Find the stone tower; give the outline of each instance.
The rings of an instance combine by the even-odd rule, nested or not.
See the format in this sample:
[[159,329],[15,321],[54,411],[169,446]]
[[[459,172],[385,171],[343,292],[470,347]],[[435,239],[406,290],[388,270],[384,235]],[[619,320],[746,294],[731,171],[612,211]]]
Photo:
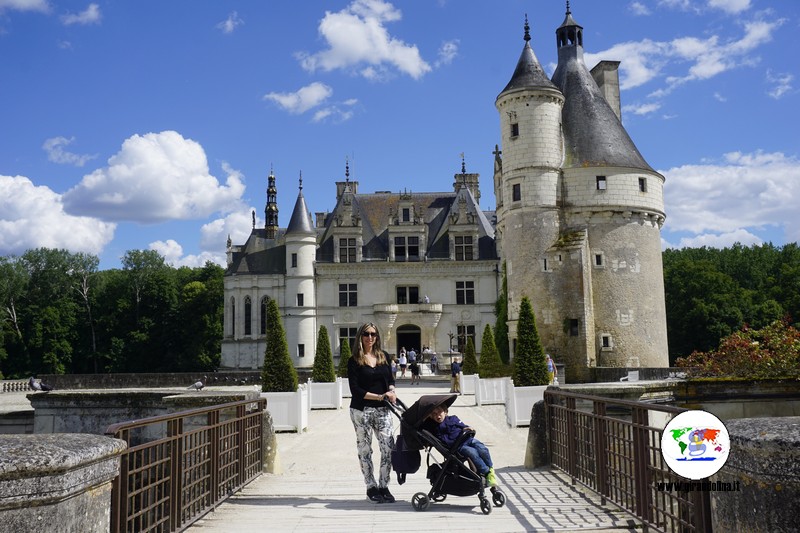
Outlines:
[[314,361],[316,337],[316,290],[314,274],[314,266],[316,255],[316,233],[302,191],[302,174],[299,183],[299,193],[285,235],[286,257],[285,269],[284,322],[289,350],[296,367],[312,367]]
[[530,297],[544,348],[567,366],[568,380],[586,380],[592,366],[629,366],[660,367],[668,365],[660,231],[665,217],[663,203],[663,177],[647,165],[583,61],[583,28],[575,22],[567,5],[566,19],[557,30],[558,65],[551,81],[546,77],[531,48],[529,27],[526,19],[523,51],[511,79],[495,101],[500,116],[502,151],[496,155],[495,178],[498,250],[507,267],[509,294],[509,339],[517,339],[516,322],[522,296]]

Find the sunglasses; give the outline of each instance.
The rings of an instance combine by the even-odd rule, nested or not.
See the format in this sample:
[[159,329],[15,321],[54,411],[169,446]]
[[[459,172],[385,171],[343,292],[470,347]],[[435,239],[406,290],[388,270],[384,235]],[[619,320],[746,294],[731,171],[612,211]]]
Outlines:
[[378,334],[375,332],[363,332],[362,335],[362,337],[374,337],[372,338],[378,337]]

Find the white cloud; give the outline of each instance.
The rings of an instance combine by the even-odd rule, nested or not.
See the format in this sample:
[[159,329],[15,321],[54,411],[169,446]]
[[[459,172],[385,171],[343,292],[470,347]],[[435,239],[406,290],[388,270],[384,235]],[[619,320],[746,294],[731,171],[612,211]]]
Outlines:
[[777,100],[793,89],[792,85],[793,75],[789,73],[781,73],[773,74],[771,70],[768,70],[766,74],[766,79],[773,87],[766,93],[771,97]]
[[633,1],[629,6],[630,11],[635,15],[640,16],[644,16],[652,14],[645,4],[637,1]]
[[[243,208],[224,216],[226,217],[216,219],[202,226],[201,231],[200,248],[205,251],[216,252],[224,252],[228,236],[230,236],[233,244],[241,244],[245,242],[251,233],[252,226],[252,212],[255,211],[258,215],[259,211],[251,206],[248,210]],[[256,216],[256,227],[263,227],[264,221],[262,217]]]
[[73,165],[79,167],[84,166],[86,162],[96,158],[98,154],[90,155],[86,154],[80,155],[72,153],[63,148],[75,142],[74,136],[68,139],[61,136],[52,138],[46,140],[42,147],[48,155],[48,160],[56,163]]
[[226,258],[224,252],[214,253],[207,251],[203,251],[198,254],[183,255],[183,248],[179,243],[169,238],[167,241],[156,241],[149,244],[149,249],[156,251],[164,258],[166,263],[176,268],[185,266],[192,268],[204,266],[207,261],[223,266],[226,264]]
[[236,11],[232,11],[229,15],[227,19],[217,24],[216,27],[226,34],[231,34],[239,26],[244,24],[243,18],[242,20]]
[[440,47],[438,53],[438,59],[435,65],[437,67],[450,64],[458,54],[458,50],[460,42],[457,38],[443,43]]
[[708,6],[712,8],[716,8],[731,14],[737,14],[750,8],[750,0],[708,0]]
[[402,13],[391,4],[382,0],[355,0],[345,9],[334,13],[326,11],[325,15],[319,24],[318,31],[327,43],[328,48],[313,54],[302,52],[296,54],[303,68],[311,72],[318,70],[329,71],[340,69],[353,69],[368,79],[381,79],[387,76],[391,66],[417,80],[432,69],[430,65],[422,59],[417,48],[389,35],[383,23],[399,21]]
[[657,42],[646,39],[639,42],[626,42],[617,44],[606,50],[595,53],[584,52],[584,59],[586,64],[592,67],[602,60],[620,60],[620,88],[624,90],[640,86],[652,80],[660,75],[663,68],[668,63],[669,51],[669,43]]
[[98,4],[92,3],[82,12],[75,14],[70,13],[62,16],[61,19],[63,24],[68,26],[75,24],[85,25],[94,24],[99,24],[102,18],[101,12]]
[[721,102],[727,102],[727,98],[719,92],[714,92],[713,95],[713,97],[717,100]]
[[781,227],[791,240],[796,240],[800,235],[800,210],[796,209],[800,198],[800,160],[780,153],[768,153],[759,151],[748,154],[733,152],[725,154],[723,161],[677,167],[662,172],[665,176],[665,202],[668,215],[666,227],[671,231],[684,231],[699,235],[710,233],[718,234],[718,238],[734,235],[741,238],[744,234],[735,232],[746,231],[750,234],[770,226]]
[[125,140],[119,152],[108,160],[108,165],[84,176],[80,183],[63,195],[65,207],[69,213],[93,216],[115,221],[127,220],[148,223],[177,219],[191,219],[205,217],[217,212],[224,212],[238,207],[244,187],[240,174],[223,164],[228,175],[224,187],[209,171],[205,152],[199,143],[183,137],[174,130],[133,136]]
[[319,82],[314,82],[292,93],[280,93],[272,92],[267,94],[262,98],[273,102],[283,109],[294,114],[300,114],[305,112],[324,103],[333,93],[331,87]]
[[0,0],[0,14],[5,10],[28,11],[36,11],[44,13],[48,13],[51,9],[47,0]]
[[56,248],[64,248],[74,252],[83,252],[97,254],[113,239],[116,224],[104,222],[91,217],[73,216],[66,213],[63,207],[61,196],[45,186],[35,186],[26,176],[0,176],[0,255],[20,254],[29,249],[41,247]]
[[632,104],[623,106],[622,111],[625,113],[632,113],[636,115],[646,115],[655,112],[661,108],[661,103],[648,103],[646,104]]
[[736,243],[740,243],[747,246],[752,245],[759,245],[763,243],[762,239],[748,231],[744,229],[738,229],[733,231],[719,234],[708,233],[686,238],[681,238],[677,245],[667,245],[671,248],[697,248],[701,247],[720,248],[730,247]]

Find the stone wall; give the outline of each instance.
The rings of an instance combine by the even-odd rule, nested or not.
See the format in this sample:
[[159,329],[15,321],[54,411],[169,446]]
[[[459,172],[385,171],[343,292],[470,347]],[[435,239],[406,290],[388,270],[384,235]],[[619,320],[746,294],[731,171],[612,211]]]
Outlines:
[[0,532],[55,531],[70,533],[109,532],[111,481],[119,474],[120,456],[126,448],[124,441],[94,435],[61,434],[57,435],[12,435],[0,436]]
[[104,389],[159,388],[172,387],[185,388],[200,380],[207,386],[229,386],[256,385],[262,383],[259,369],[249,371],[196,372],[190,373],[124,373],[102,374],[67,374],[55,375],[49,374],[37,376],[44,382],[58,390],[71,389]]
[[800,417],[756,418],[732,420],[726,423],[731,442],[731,450],[727,462],[719,472],[708,479],[712,482],[732,484],[734,491],[711,491],[711,508],[713,532],[720,533],[747,531],[753,533],[772,533],[797,531],[800,523],[800,423]]

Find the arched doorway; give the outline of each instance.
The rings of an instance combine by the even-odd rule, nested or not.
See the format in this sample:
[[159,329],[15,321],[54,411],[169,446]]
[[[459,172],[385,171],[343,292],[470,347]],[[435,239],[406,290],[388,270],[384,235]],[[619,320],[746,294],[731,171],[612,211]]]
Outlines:
[[405,347],[408,352],[413,347],[417,353],[421,353],[421,328],[417,326],[408,324],[397,327],[396,332],[396,340],[395,353],[399,354],[401,347]]

